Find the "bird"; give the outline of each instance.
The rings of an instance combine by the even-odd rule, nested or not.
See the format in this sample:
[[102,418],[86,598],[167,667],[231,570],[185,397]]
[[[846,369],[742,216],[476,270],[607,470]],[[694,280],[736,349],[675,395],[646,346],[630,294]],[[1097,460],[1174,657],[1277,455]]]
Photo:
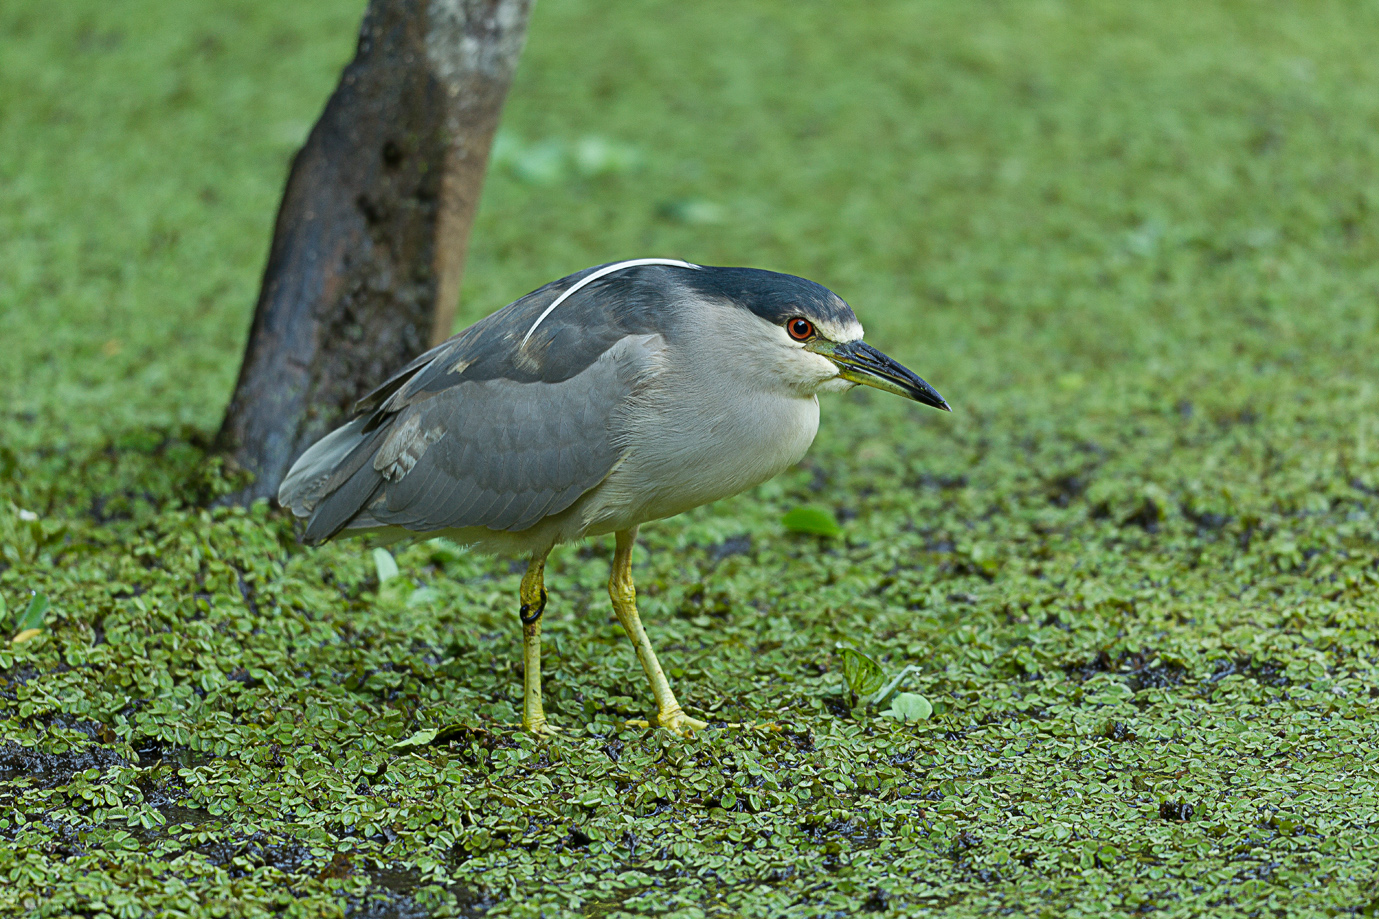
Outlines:
[[754,487],[800,462],[818,432],[820,395],[866,385],[950,412],[949,404],[924,379],[863,341],[863,328],[849,304],[818,282],[758,268],[705,266],[669,258],[639,258],[591,267],[538,288],[420,355],[357,402],[352,418],[305,450],[280,485],[278,503],[306,522],[302,541],[314,546],[339,535],[372,534],[381,542],[438,535],[481,551],[527,560],[518,595],[524,662],[521,727],[537,735],[556,733],[543,708],[540,661],[541,620],[548,601],[543,574],[555,546],[614,533],[609,591],[612,607],[646,674],[656,706],[655,719],[636,723],[685,735],[708,726],[683,711],[665,675],[638,614],[631,562],[639,527]]

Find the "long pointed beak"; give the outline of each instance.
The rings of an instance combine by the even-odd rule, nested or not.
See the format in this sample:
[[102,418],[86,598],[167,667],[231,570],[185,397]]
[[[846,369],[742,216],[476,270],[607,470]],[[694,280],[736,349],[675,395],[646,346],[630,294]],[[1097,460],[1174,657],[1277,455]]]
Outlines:
[[837,364],[840,369],[839,375],[842,379],[890,392],[945,411],[951,411],[950,407],[935,389],[907,368],[860,340],[813,349]]

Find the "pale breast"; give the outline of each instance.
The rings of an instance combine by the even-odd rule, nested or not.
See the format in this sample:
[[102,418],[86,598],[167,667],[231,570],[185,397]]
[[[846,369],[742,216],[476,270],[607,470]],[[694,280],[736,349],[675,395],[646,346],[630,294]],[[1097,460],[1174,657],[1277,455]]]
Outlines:
[[636,393],[612,416],[623,458],[607,479],[582,498],[576,510],[589,535],[623,529],[645,521],[666,517],[746,490],[782,472],[803,457],[818,430],[819,406],[812,390],[800,383],[799,373],[817,373],[816,358],[787,343],[783,330],[732,304],[708,302],[669,310],[668,316],[690,317],[678,326],[667,324],[668,345],[640,380]]
[[716,399],[652,399],[629,420],[626,458],[590,496],[582,512],[590,533],[605,532],[672,515],[740,492],[768,480],[798,462],[806,453],[817,431],[819,412],[817,399],[776,394],[747,396],[741,392],[724,392]]

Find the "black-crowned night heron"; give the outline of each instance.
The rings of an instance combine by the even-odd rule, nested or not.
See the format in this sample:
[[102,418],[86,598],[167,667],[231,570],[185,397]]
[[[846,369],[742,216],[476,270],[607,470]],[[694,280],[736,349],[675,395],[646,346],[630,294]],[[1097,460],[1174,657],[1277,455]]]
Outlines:
[[806,279],[757,269],[700,266],[669,259],[639,259],[591,268],[537,289],[420,356],[359,402],[356,417],[315,444],[295,464],[278,492],[281,504],[307,520],[305,540],[316,544],[343,532],[373,532],[392,538],[418,534],[441,535],[482,550],[529,559],[519,592],[524,633],[523,727],[538,734],[552,731],[543,711],[540,677],[540,619],[547,601],[542,574],[552,547],[588,536],[617,534],[609,590],[614,610],[649,678],[657,707],[656,723],[678,733],[707,726],[684,713],[667,681],[637,613],[630,558],[639,525],[744,491],[800,461],[817,432],[819,394],[866,384],[947,411],[944,399],[918,376],[862,341],[863,330],[850,307],[831,291]]

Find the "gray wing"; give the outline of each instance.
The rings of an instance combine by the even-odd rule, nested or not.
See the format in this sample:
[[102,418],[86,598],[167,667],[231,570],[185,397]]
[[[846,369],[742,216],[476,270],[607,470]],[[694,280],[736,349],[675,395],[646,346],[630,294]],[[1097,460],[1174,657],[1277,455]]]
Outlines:
[[554,282],[492,314],[400,370],[355,406],[362,414],[313,445],[294,465],[279,490],[279,503],[308,520],[305,540],[320,543],[342,530],[397,526],[421,532],[473,526],[519,531],[565,509],[609,474],[621,458],[621,409],[658,365],[666,286],[658,275],[670,269],[651,267],[620,272],[589,285],[561,304],[523,345],[527,331],[557,296],[584,273]]
[[621,339],[578,374],[560,382],[520,382],[508,379],[462,380],[413,402],[394,394],[378,417],[360,417],[324,438],[300,459],[280,489],[280,502],[308,520],[306,540],[317,543],[344,529],[398,526],[420,532],[474,526],[517,532],[565,509],[609,474],[620,459],[621,409],[651,371],[662,340],[656,335],[637,335]]

